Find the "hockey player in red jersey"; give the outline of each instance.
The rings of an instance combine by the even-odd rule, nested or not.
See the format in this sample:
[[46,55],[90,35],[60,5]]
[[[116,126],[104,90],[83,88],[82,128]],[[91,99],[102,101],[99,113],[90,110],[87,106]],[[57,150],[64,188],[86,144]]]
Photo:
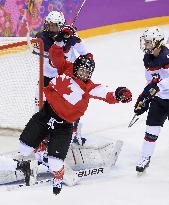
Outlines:
[[[85,55],[89,52],[85,45],[84,41],[78,37],[76,30],[73,26],[69,25],[66,25],[66,21],[63,13],[58,11],[51,11],[47,16],[45,22],[44,28],[39,32],[36,35],[37,38],[41,38],[43,40],[44,46],[45,55],[44,60],[44,87],[46,87],[49,83],[49,81],[58,75],[57,67],[52,67],[48,58],[47,58],[50,47],[54,44],[54,42],[63,47],[64,55],[67,60],[71,62],[74,62],[77,57],[77,55]],[[81,137],[77,135],[77,130],[79,119],[74,123],[73,130],[74,130],[73,134],[72,139],[75,143],[83,145],[85,143],[86,139]],[[37,106],[39,103],[39,94],[37,91],[37,95],[35,99],[36,107],[36,110],[38,110],[40,106]]]
[[[20,136],[19,150],[21,155],[26,156],[30,156],[43,140],[43,136],[50,135],[48,146],[48,164],[50,169],[53,174],[53,194],[59,194],[62,188],[64,169],[64,163],[71,141],[72,136],[73,122],[77,120],[79,117],[83,116],[88,106],[90,98],[102,100],[110,104],[120,103],[118,102],[126,103],[130,102],[132,98],[131,92],[125,87],[118,87],[115,92],[111,91],[108,87],[100,84],[96,84],[91,81],[91,77],[95,67],[95,63],[91,55],[82,55],[77,58],[73,64],[64,58],[63,48],[53,44],[49,51],[52,66],[57,66],[59,75],[51,80],[49,84],[45,89],[45,95],[47,100],[41,110],[35,114],[33,116],[28,123]],[[17,162],[17,169],[23,170],[27,180],[30,173],[29,161],[21,161]]]
[[138,162],[136,166],[136,172],[144,172],[145,168],[149,166],[150,160],[154,150],[156,140],[157,140],[160,133],[160,130],[169,115],[169,49],[165,46],[164,41],[164,35],[161,29],[155,26],[156,27],[151,27],[145,30],[141,38],[141,48],[145,53],[143,61],[144,61],[145,71],[146,81],[147,79],[147,85],[144,89],[142,93],[138,98],[134,111],[139,116],[149,109],[146,124],[146,128],[144,140],[142,147],[140,160]]

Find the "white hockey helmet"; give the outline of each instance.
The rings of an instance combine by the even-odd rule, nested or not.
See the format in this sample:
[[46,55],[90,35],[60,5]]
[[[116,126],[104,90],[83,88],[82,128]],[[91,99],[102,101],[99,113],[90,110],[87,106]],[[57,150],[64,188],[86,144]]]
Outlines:
[[[144,31],[142,36],[140,38],[140,46],[141,50],[142,50],[146,53],[147,53],[151,54],[154,50],[156,48],[160,48],[163,44],[164,46],[164,34],[162,30],[158,27],[157,26],[153,26],[153,27],[148,28]],[[146,40],[147,41],[151,42],[152,47],[147,48],[145,44],[146,44]]]
[[61,27],[64,26],[65,22],[64,14],[62,12],[56,11],[52,11],[47,15],[46,20],[47,23],[53,22],[51,23],[55,23],[59,26],[57,27]]

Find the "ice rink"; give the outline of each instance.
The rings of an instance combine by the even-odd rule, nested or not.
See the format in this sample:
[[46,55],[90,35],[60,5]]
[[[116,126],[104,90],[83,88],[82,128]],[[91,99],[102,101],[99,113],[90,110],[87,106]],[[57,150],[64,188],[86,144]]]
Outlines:
[[[96,63],[96,67],[92,78],[95,83],[99,83],[110,86],[114,90],[119,86],[126,86],[133,92],[133,101],[128,104],[120,104],[110,105],[97,100],[91,100],[89,107],[85,115],[81,120],[82,124],[82,135],[87,138],[87,144],[102,144],[106,142],[110,142],[116,139],[123,140],[124,144],[120,155],[116,165],[107,175],[100,177],[83,180],[77,185],[73,187],[68,187],[64,185],[62,191],[59,196],[52,195],[52,185],[43,185],[28,189],[22,189],[8,192],[4,186],[0,186],[0,204],[13,205],[66,205],[70,204],[75,205],[140,205],[169,205],[169,123],[167,120],[158,140],[155,152],[152,158],[151,165],[144,176],[138,177],[135,171],[135,166],[138,159],[141,146],[144,137],[145,127],[145,122],[146,114],[142,115],[137,123],[130,128],[127,127],[133,115],[133,107],[138,96],[145,86],[144,69],[142,58],[143,54],[139,47],[139,39],[144,29],[135,30],[113,33],[109,35],[95,37],[84,40],[89,49],[94,55]],[[16,150],[18,137],[6,136],[0,136],[0,153]],[[167,39],[169,35],[169,26],[160,26],[164,31]]]

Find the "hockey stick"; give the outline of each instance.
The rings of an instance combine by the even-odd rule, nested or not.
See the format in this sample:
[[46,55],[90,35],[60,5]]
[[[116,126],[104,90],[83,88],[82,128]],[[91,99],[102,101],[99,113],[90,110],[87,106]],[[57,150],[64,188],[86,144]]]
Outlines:
[[27,185],[23,183],[21,184],[7,186],[7,191],[18,190],[16,189],[25,188],[31,188],[37,185],[44,184],[45,183],[49,183],[53,181],[53,179],[51,178],[47,179],[41,180],[35,182],[34,184],[30,186],[25,186]]
[[[135,124],[139,119],[139,115],[138,114],[134,114],[134,115],[128,126],[128,128]],[[149,99],[144,99],[144,100],[139,102],[137,108],[138,109],[140,109],[145,106],[145,102]]]
[[[158,91],[156,89],[152,88],[149,90],[149,92],[151,97],[148,97],[144,99],[144,100],[139,102],[136,109],[140,109],[144,107],[145,107],[145,103],[148,101],[149,101],[154,98],[154,97]],[[128,128],[132,126],[134,124],[139,120],[139,115],[137,114],[135,114],[130,122],[128,126]],[[143,114],[145,111],[142,113]]]
[[[139,115],[138,114],[134,114],[134,115],[128,126],[128,128],[132,126],[134,124],[139,120]],[[145,99],[144,100],[139,102],[136,109],[140,109],[145,106],[145,103],[150,99],[147,98]]]
[[[76,171],[72,170],[71,173],[68,174],[67,179],[63,179],[63,183],[68,186],[73,186],[77,184],[81,179],[96,176],[102,176],[111,170],[111,167],[107,166],[99,166],[101,167],[97,167],[86,169],[84,169]],[[52,182],[53,180],[53,178],[49,178],[47,179],[39,180],[35,182],[35,183],[30,186],[26,186],[26,184],[25,183],[12,185],[8,185],[6,188],[7,191],[19,190],[24,188],[27,189],[43,184],[47,184]],[[72,177],[72,181],[70,180]],[[68,178],[68,182],[67,180]]]
[[137,114],[135,114],[130,122],[128,126],[128,128],[132,126],[134,124],[139,120],[139,118]]
[[71,24],[71,26],[74,26],[75,23],[84,5],[87,0],[84,0],[81,5],[74,18]]

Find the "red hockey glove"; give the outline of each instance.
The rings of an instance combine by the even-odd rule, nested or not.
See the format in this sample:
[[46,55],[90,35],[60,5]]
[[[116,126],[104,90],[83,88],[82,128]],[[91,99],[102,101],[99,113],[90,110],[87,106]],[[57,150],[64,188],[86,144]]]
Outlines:
[[68,40],[69,39],[73,36],[75,36],[76,30],[78,30],[74,27],[70,25],[65,25],[59,32],[57,36],[55,36],[55,41],[59,42],[64,41],[65,44]]
[[88,52],[85,56],[86,58],[93,59],[93,54],[89,53]]
[[118,87],[115,92],[115,95],[117,100],[122,102],[123,103],[127,103],[131,101],[132,101],[132,94],[130,90],[125,87]]
[[65,38],[68,37],[69,37],[75,34],[77,30],[76,28],[70,25],[65,25],[62,29],[61,31],[65,36],[66,34]]
[[63,49],[64,53],[65,53],[69,52],[70,48],[76,44],[76,43],[80,43],[81,41],[81,40],[76,34],[76,28],[73,27],[69,25],[65,25],[58,34],[55,38],[55,41],[59,42],[63,41],[64,43]]

